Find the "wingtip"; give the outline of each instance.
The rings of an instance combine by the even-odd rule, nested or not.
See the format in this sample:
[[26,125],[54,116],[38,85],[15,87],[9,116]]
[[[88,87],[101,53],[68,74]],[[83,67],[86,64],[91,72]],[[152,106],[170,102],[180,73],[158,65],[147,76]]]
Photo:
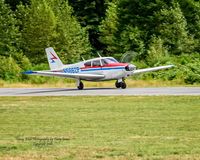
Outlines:
[[35,73],[31,70],[27,71],[21,73],[23,74],[31,74]]
[[165,66],[168,68],[171,68],[176,66],[172,64],[171,64]]

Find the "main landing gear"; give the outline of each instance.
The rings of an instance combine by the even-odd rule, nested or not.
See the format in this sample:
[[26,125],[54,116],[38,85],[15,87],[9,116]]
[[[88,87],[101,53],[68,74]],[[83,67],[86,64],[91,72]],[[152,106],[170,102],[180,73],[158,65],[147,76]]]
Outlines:
[[81,82],[83,81],[78,81],[77,83],[77,87],[79,90],[83,90],[84,86],[85,85]]
[[[125,89],[127,86],[124,80],[119,81],[121,80],[117,80],[115,84],[116,88],[120,88]],[[84,84],[81,82],[83,81],[77,80],[77,87],[79,90],[83,90],[84,88]]]
[[115,84],[116,88],[120,88],[125,89],[127,86],[124,80],[120,81],[117,80]]

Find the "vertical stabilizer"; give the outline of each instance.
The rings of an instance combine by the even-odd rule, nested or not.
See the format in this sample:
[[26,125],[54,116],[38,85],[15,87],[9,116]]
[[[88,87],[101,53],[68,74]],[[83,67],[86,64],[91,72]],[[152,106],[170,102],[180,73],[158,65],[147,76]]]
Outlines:
[[61,61],[52,47],[47,48],[45,49],[47,56],[49,64],[51,70],[61,69],[63,67],[63,63]]

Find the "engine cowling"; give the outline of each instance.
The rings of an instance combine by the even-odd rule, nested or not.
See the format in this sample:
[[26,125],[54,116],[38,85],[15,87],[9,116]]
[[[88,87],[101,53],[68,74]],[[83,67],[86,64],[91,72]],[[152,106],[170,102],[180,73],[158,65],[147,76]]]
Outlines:
[[136,66],[132,64],[128,64],[125,68],[126,71],[131,71],[136,70]]

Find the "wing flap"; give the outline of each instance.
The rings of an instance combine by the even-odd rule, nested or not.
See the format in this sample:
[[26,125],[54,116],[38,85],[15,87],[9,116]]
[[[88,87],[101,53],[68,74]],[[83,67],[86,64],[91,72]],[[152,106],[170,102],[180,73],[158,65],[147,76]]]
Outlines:
[[134,76],[134,74],[138,74],[148,72],[155,71],[159,70],[166,69],[174,67],[174,65],[168,65],[166,66],[162,66],[150,68],[140,69],[134,71],[133,74]]
[[104,78],[104,75],[94,74],[88,74],[74,73],[70,73],[72,74],[68,73],[59,72],[43,71],[27,71],[25,72],[24,73],[24,74],[35,75],[50,76],[63,77],[67,78],[82,79],[99,79]]

